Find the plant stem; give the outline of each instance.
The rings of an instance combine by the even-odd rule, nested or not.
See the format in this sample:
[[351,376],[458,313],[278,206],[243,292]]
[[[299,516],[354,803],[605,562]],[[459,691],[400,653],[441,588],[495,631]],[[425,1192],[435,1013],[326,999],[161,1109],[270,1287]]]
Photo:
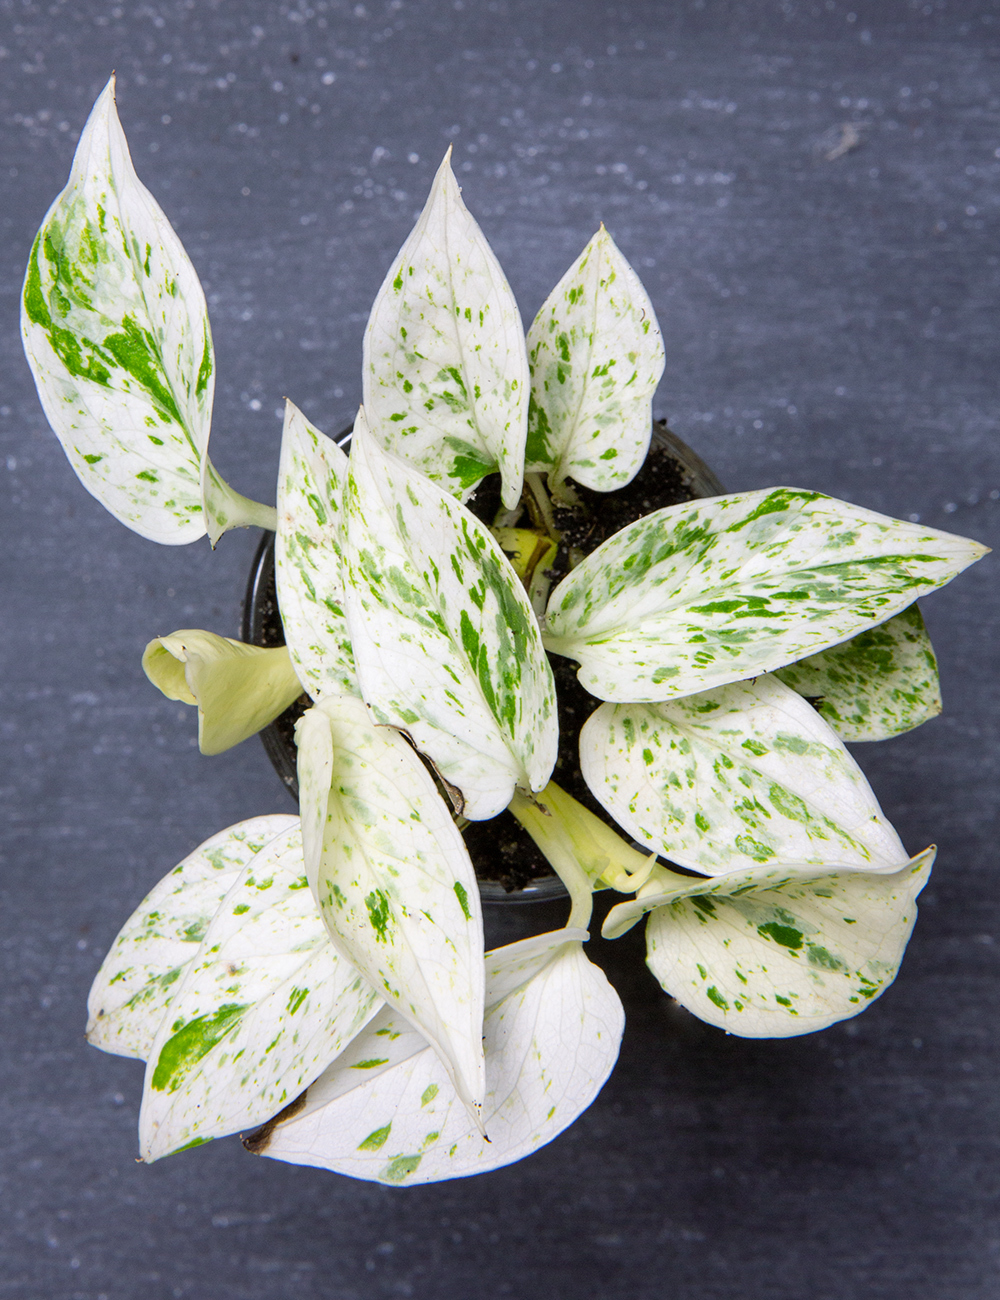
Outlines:
[[562,536],[555,526],[554,516],[550,497],[540,474],[536,473],[526,473],[524,479],[526,504],[535,526],[544,530],[551,539],[558,542]]

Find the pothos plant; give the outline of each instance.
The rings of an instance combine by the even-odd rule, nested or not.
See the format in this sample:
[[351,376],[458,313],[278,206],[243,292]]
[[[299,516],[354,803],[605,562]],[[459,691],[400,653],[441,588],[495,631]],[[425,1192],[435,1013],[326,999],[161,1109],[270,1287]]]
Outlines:
[[[662,508],[617,532],[553,583],[554,506],[625,486],[644,463],[664,353],[652,303],[603,226],[552,292],[526,335],[501,267],[464,204],[446,156],[418,222],[384,279],[364,336],[363,391],[349,456],[287,403],[274,511],[232,491],[207,456],[215,366],[204,293],[181,243],[133,169],[109,82],[85,127],[67,185],[48,212],[31,253],[23,295],[24,343],[46,414],[84,486],[130,529],[172,545],[251,523],[275,529],[277,588],[287,647],[263,650],[206,631],[180,630],[150,641],[143,667],[166,696],[198,706],[200,748],[213,754],[255,733],[304,692],[312,702],[297,727],[300,815],[258,816],[214,835],[163,878],[126,923],[93,983],[88,1036],[98,1048],[147,1061],[139,1131],[144,1161],[258,1125],[250,1150],[385,1183],[411,1185],[499,1168],[551,1140],[591,1103],[614,1065],[625,1020],[619,998],[585,952],[594,889],[621,891],[602,932],[620,936],[647,914],[647,963],[666,991],[703,1019],[736,1035],[781,1037],[814,1031],[862,1011],[895,978],[935,849],[909,856],[843,742],[888,738],[940,711],[934,656],[914,601],[984,554],[980,544],[791,487],[738,493]],[[509,809],[543,851],[572,899],[566,928],[485,953],[479,891],[461,827]],[[559,716],[549,653],[574,661],[595,707],[580,736],[580,771],[618,831],[553,783]],[[466,505],[482,479],[498,473],[502,506],[490,525]]]

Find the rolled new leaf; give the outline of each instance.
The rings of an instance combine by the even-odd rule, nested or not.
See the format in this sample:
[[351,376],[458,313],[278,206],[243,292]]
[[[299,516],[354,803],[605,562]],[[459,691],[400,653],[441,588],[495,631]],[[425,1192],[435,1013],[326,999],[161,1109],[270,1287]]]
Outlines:
[[113,77],[98,99],[81,136],[68,183],[47,213],[31,252],[23,290],[22,329],[25,349],[46,415],[84,487],[121,522],[146,538],[170,545],[194,541],[208,531],[214,543],[226,528],[251,524],[274,527],[274,511],[233,493],[210,465],[207,452],[214,387],[214,355],[204,295],[195,270],[161,208],[136,175],[115,107]]
[[373,431],[385,448],[408,461],[463,501],[483,477],[497,469],[501,475],[503,505],[512,510],[521,495],[530,378],[523,329],[516,302],[497,259],[463,201],[450,164],[450,147],[434,180],[426,206],[385,279],[372,308],[364,339],[363,400]]
[[409,744],[393,729],[373,726],[362,700],[329,696],[307,713],[297,732],[299,781],[306,871],[335,947],[358,968],[401,1017],[413,1024],[440,1057],[460,1097],[475,1117],[482,1108],[484,1084],[482,1045],[483,989],[483,924],[475,874],[463,840],[427,769]]
[[374,989],[332,946],[305,877],[301,831],[297,823],[269,843],[247,864],[219,907],[179,985],[149,1053],[139,1125],[140,1153],[146,1162],[265,1121],[299,1095],[331,1063],[379,1009],[381,1001]]
[[900,865],[908,858],[894,830],[886,820],[863,773],[830,727],[802,697],[771,675],[659,704],[602,705],[582,727],[580,745],[581,770],[592,793],[634,839],[685,867],[714,875],[769,862],[830,863],[874,867]]
[[815,493],[785,487],[690,502],[660,510],[620,531],[584,559],[553,591],[547,610],[545,647],[579,662],[581,683],[597,697],[617,702],[666,700],[776,669],[841,642],[891,617],[923,594],[946,583],[987,552],[978,542],[900,521]]
[[294,815],[275,814],[248,819],[212,836],[177,865],[151,891],[122,928],[95,977],[88,999],[87,1039],[94,1046],[106,1052],[146,1060],[166,1011],[224,898],[246,865],[266,844],[299,823]]
[[664,368],[664,349],[653,307],[639,279],[603,226],[550,294],[529,330],[527,341],[532,379],[525,464],[529,471],[547,471],[555,493],[566,476],[596,491],[611,491],[627,485],[644,462],[651,437],[653,395]]
[[939,714],[942,706],[936,658],[918,606],[914,604],[895,617],[838,645],[780,669],[775,676],[809,700],[844,742],[880,741],[910,731]]
[[621,1002],[601,971],[582,952],[586,931],[566,930],[534,937],[489,953],[486,960],[487,1011],[484,1027],[487,1079],[484,1125],[490,1141],[479,1132],[460,1103],[437,1056],[391,1010],[382,1011],[329,1070],[309,1088],[300,1109],[245,1140],[248,1150],[277,1159],[334,1170],[350,1176],[403,1187],[482,1173],[513,1163],[554,1139],[592,1103],[615,1065],[625,1021]]
[[685,880],[666,872],[639,891],[644,897],[611,909],[604,927],[609,938],[628,929],[642,911],[652,909],[647,926],[647,964],[665,989],[702,1020],[743,1037],[784,1037],[809,1033],[860,1013],[894,981],[917,915],[916,899],[928,879],[935,855],[933,846],[903,865],[875,872],[847,865],[782,864],[737,871],[708,881]]
[[507,806],[516,787],[535,792],[545,787],[555,762],[558,740],[554,683],[535,615],[522,584],[490,531],[453,497],[403,461],[382,451],[360,412],[354,427],[346,500],[347,616],[361,690],[377,721],[403,729],[464,799],[464,815],[472,820],[494,817]]
[[311,425],[290,400],[286,404],[277,493],[278,524],[275,545],[275,576],[286,645],[304,690],[315,700],[325,693],[360,694],[344,607],[344,582],[341,531],[343,487],[347,476],[347,455],[331,440]]
[[218,754],[255,734],[280,714],[303,692],[286,647],[261,648],[198,629],[186,629],[149,641],[143,656],[143,668],[150,681],[169,697],[198,707],[199,749],[206,755]]

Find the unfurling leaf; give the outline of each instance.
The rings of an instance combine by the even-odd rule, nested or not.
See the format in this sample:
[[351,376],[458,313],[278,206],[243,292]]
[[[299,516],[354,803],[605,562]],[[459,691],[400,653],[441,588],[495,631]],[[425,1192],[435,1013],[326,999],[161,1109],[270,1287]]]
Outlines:
[[264,1122],[296,1097],[331,1063],[379,1009],[381,1001],[371,985],[334,949],[305,878],[301,829],[296,823],[266,846],[250,861],[226,895],[178,986],[149,1053],[139,1128],[141,1157],[149,1163],[175,1151]]
[[[307,878],[313,886],[333,942],[401,1016],[414,1025],[437,1052],[463,1101],[476,1114],[483,1103],[483,927],[476,877],[462,837],[421,759],[395,730],[373,725],[360,699],[330,696],[309,711],[298,732],[298,765]],[[318,776],[330,772],[325,792]]]
[[[928,879],[936,852],[932,847],[900,867],[876,871],[827,864],[826,869],[799,863],[737,871],[708,881],[677,878],[657,896],[654,881],[645,887],[642,906],[655,906],[647,924],[647,963],[663,988],[703,1020],[744,1037],[783,1037],[809,1033],[858,1014],[887,988],[896,975],[917,915],[916,898]],[[607,918],[606,932],[622,933],[630,916],[614,908]],[[619,907],[634,910],[637,904],[627,903]]]
[[580,662],[580,682],[597,697],[618,702],[665,700],[770,671],[841,642],[902,610],[919,595],[944,584],[987,552],[979,543],[917,525],[901,522],[813,492],[778,488],[690,502],[660,510],[619,532],[590,554],[555,588],[547,610],[545,647]]
[[190,854],[154,887],[122,928],[96,976],[89,995],[87,1037],[90,1044],[107,1052],[146,1060],[160,1024],[186,969],[197,953],[214,914],[245,866],[265,845],[299,823],[294,815],[275,814],[245,820],[211,837]]
[[526,458],[528,471],[547,471],[555,493],[566,476],[594,490],[608,492],[625,486],[641,467],[649,447],[652,423],[652,398],[664,367],[664,350],[653,307],[640,281],[603,226],[552,292],[532,324],[527,341],[531,371],[531,397]]
[[435,1054],[388,1008],[379,1014],[337,1062],[308,1090],[302,1110],[246,1142],[248,1149],[277,1159],[329,1169],[358,1178],[406,1186],[477,1174],[513,1163],[555,1138],[593,1102],[617,1059],[625,1019],[620,1000],[602,973],[582,952],[586,931],[565,930],[528,939],[486,955],[487,1012],[484,1027],[487,1090],[483,1121],[489,1141],[473,1125]]
[[301,694],[301,687],[285,646],[265,649],[196,629],[184,629],[148,643],[141,662],[148,679],[168,697],[198,706],[200,752],[210,755],[220,753],[255,734],[280,714]]
[[364,338],[363,400],[373,432],[384,448],[412,463],[447,490],[464,501],[484,476],[500,469],[503,504],[511,510],[521,496],[529,380],[524,334],[516,302],[493,251],[464,204],[450,165],[450,148],[435,178],[425,209],[389,272],[375,300]]
[[341,530],[343,488],[349,463],[343,450],[308,422],[303,414],[289,400],[286,404],[277,496],[278,525],[275,546],[275,576],[286,645],[304,690],[315,700],[325,693],[359,694],[349,633],[343,608],[344,588]]
[[912,730],[940,713],[942,707],[936,658],[917,603],[906,610],[878,626],[861,633],[850,640],[779,670],[775,675],[810,702],[846,743],[882,740]]
[[885,818],[863,773],[830,727],[799,695],[770,675],[659,704],[601,705],[581,731],[581,770],[594,796],[635,839],[685,867],[713,875],[764,863],[825,863],[870,866],[901,865],[908,858],[895,832]]
[[359,413],[353,435],[346,503],[347,616],[361,690],[377,721],[405,730],[446,780],[463,794],[465,816],[473,820],[493,817],[507,806],[515,787],[535,791],[545,786],[555,762],[558,740],[554,684],[535,615],[523,587],[490,531],[453,497],[404,462],[383,452],[367,429],[363,411]]
[[[190,543],[208,531],[214,542],[225,528],[250,524],[274,527],[274,511],[233,493],[210,466],[207,452],[214,387],[214,359],[206,303],[196,272],[162,210],[136,175],[115,107],[113,78],[96,102],[77,148],[68,184],[47,213],[30,255],[23,292],[22,327],[25,349],[44,411],[82,483],[116,518],[144,537],[166,544]],[[203,476],[208,484],[203,505]]]

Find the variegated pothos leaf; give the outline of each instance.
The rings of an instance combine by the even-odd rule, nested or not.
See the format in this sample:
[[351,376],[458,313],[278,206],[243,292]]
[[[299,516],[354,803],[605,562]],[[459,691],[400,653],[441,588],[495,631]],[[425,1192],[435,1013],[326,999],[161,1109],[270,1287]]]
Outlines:
[[146,1060],[162,1019],[188,965],[197,953],[214,914],[244,867],[266,844],[299,823],[294,815],[277,814],[251,818],[221,831],[200,845],[154,887],[122,928],[94,980],[88,1000],[87,1039],[94,1046],[108,1052]]
[[359,694],[351,643],[344,611],[344,582],[341,535],[342,497],[348,466],[347,456],[334,442],[311,425],[291,401],[286,402],[277,496],[278,525],[275,546],[275,577],[286,643],[303,688],[315,700],[325,693]]
[[259,1124],[275,1114],[307,1088],[376,1013],[382,1002],[365,978],[334,949],[305,878],[301,829],[297,824],[262,848],[229,890],[175,993],[149,1054],[139,1126],[141,1157],[149,1163],[173,1152]]
[[618,823],[638,841],[687,868],[714,875],[762,863],[802,862],[879,866],[905,863],[907,856],[895,832],[883,815],[865,776],[830,727],[803,698],[770,675],[680,699],[654,704],[602,705],[583,726],[580,744],[581,769],[591,791]]
[[600,698],[618,702],[665,700],[773,670],[838,643],[892,616],[923,593],[946,583],[987,551],[979,543],[918,525],[901,522],[813,492],[777,488],[689,502],[657,511],[616,534],[584,559],[553,591],[546,614],[546,648],[580,662],[580,683]]
[[534,320],[527,339],[531,380],[526,463],[529,471],[548,471],[555,489],[567,476],[596,491],[611,491],[626,485],[641,467],[649,447],[652,424],[652,398],[664,367],[664,349],[653,307],[639,279],[603,226],[556,286]]
[[386,449],[406,459],[463,501],[485,475],[500,469],[503,502],[509,509],[515,507],[521,495],[529,383],[524,333],[516,302],[496,257],[462,200],[460,190],[450,167],[450,147],[436,176],[424,210],[385,279],[373,306],[364,338],[363,401],[374,433]]
[[809,700],[845,742],[880,741],[913,729],[939,714],[942,706],[936,658],[917,603],[901,613],[839,645],[782,668],[774,675]]
[[484,1027],[487,1085],[484,1119],[488,1143],[461,1106],[438,1059],[391,1011],[383,1011],[334,1065],[308,1090],[302,1110],[247,1142],[248,1148],[273,1158],[330,1169],[358,1178],[407,1186],[477,1174],[508,1165],[554,1139],[592,1103],[614,1066],[625,1021],[621,1002],[601,971],[583,953],[584,930],[566,930],[521,941],[487,954],[487,1011]]
[[[323,801],[323,793],[311,770],[314,764],[331,773],[322,824],[316,810],[304,801],[302,807],[307,876],[314,881],[320,908],[335,946],[361,971],[389,1004],[420,1031],[442,1059],[458,1093],[474,1113],[482,1105],[483,925],[476,877],[463,839],[427,770],[410,745],[394,729],[374,726],[362,701],[348,696],[329,696],[309,711],[310,726],[300,728],[298,764],[302,797]],[[313,837],[320,823],[324,829],[321,844]],[[329,743],[322,735],[323,718],[328,723]]]
[[347,616],[361,690],[377,721],[403,729],[464,798],[464,814],[472,820],[493,817],[507,805],[516,786],[535,792],[544,787],[554,766],[558,742],[554,684],[536,618],[523,587],[490,531],[453,497],[404,462],[383,452],[369,432],[361,411],[354,429],[346,493]]
[[[823,875],[792,865],[735,872],[706,882],[690,881],[666,893],[647,923],[647,963],[663,987],[697,1016],[734,1034],[749,1037],[782,1037],[809,1033],[858,1014],[893,982],[917,915],[916,898],[928,879],[936,851],[932,847],[894,871],[840,870]],[[777,877],[769,888],[766,875]]]

